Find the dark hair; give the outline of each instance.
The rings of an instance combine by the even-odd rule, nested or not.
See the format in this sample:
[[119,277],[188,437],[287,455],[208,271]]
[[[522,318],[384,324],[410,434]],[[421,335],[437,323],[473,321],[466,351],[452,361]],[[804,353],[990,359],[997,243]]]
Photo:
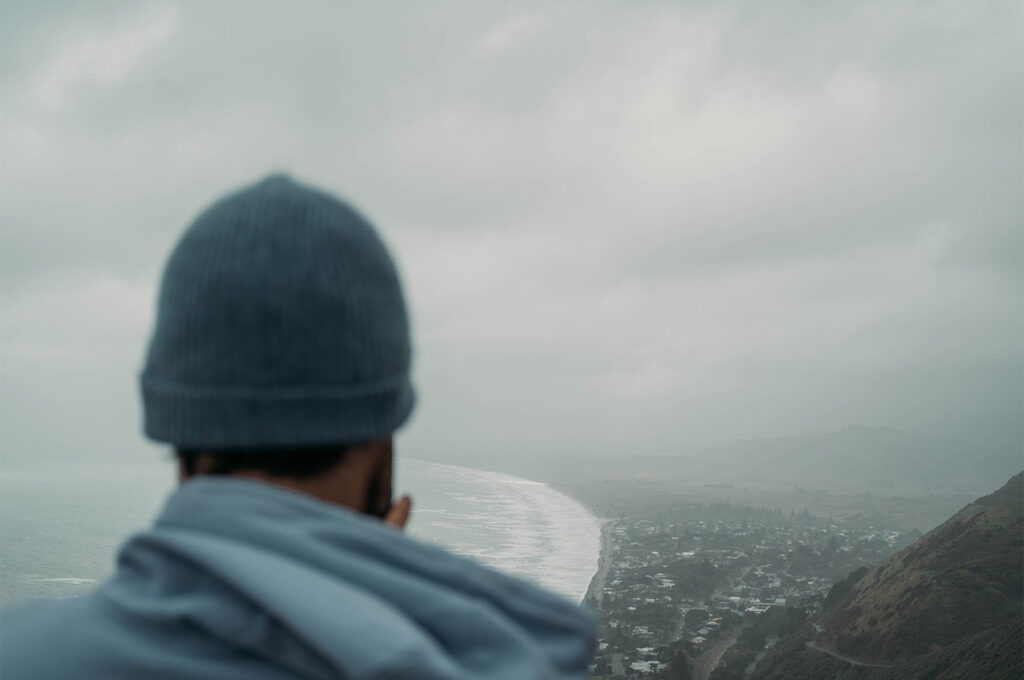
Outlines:
[[347,444],[327,447],[293,448],[279,449],[253,449],[210,451],[195,449],[176,449],[175,454],[180,461],[186,474],[190,476],[196,474],[200,456],[205,457],[210,466],[203,470],[203,474],[216,475],[230,475],[242,471],[254,471],[276,476],[297,479],[307,479],[325,472],[343,461],[350,447]]

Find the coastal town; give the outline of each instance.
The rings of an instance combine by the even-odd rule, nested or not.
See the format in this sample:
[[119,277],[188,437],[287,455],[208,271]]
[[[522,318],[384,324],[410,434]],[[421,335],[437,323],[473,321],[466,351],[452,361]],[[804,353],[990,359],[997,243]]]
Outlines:
[[910,534],[875,526],[848,526],[811,515],[738,508],[726,513],[719,510],[660,521],[625,518],[607,521],[603,528],[604,554],[585,601],[598,618],[600,645],[590,672],[595,679],[708,679],[724,654],[746,628],[761,630],[755,644],[762,649],[771,648],[778,636],[791,631],[819,611],[831,587],[857,568],[876,564],[914,540],[918,532]]

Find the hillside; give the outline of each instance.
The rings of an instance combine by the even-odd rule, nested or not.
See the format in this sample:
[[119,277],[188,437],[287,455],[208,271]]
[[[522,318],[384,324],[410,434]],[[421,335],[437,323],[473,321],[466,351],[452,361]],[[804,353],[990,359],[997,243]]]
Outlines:
[[[787,641],[759,667],[755,678],[848,677],[943,677],[1019,677],[1022,669],[1021,623],[1024,618],[1024,473],[1020,473],[994,493],[976,500],[918,541],[859,578],[836,585],[818,622],[825,625],[811,648],[796,640]],[[856,667],[838,660],[837,656],[888,668]],[[837,672],[821,676],[822,667],[834,667]]]

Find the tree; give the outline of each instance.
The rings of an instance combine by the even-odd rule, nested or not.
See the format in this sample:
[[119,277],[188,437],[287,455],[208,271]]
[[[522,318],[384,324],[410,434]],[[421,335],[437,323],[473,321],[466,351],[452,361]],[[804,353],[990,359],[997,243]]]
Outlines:
[[709,616],[707,611],[703,609],[691,609],[685,614],[684,621],[687,628],[696,628],[705,623]]

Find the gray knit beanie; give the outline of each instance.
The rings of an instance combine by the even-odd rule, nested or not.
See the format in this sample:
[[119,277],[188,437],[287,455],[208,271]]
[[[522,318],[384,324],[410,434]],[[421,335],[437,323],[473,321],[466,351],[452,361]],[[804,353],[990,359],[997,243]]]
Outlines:
[[277,175],[221,199],[200,215],[184,234],[168,261],[162,281],[155,328],[141,380],[146,435],[181,448],[217,450],[349,444],[389,437],[410,415],[414,399],[410,381],[410,342],[406,311],[395,266],[373,227],[349,206],[331,196]]

